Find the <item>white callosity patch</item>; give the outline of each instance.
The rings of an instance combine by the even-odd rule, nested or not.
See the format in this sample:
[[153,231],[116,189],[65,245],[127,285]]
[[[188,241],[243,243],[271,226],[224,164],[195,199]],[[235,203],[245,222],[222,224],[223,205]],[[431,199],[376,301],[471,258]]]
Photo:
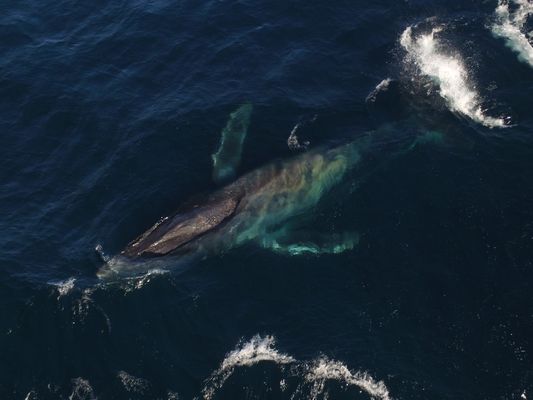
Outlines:
[[94,393],[93,389],[90,384],[88,380],[87,380],[80,377],[72,380],[72,392],[69,397],[69,400],[96,400],[97,398]]
[[487,127],[503,127],[507,124],[505,118],[496,118],[486,115],[481,106],[481,99],[460,55],[445,51],[436,36],[443,28],[434,28],[430,33],[413,36],[412,27],[408,27],[401,35],[400,42],[408,55],[408,61],[414,63],[422,74],[432,79],[438,86],[440,96],[445,99],[451,111],[461,114]]
[[327,382],[336,381],[344,387],[355,387],[367,394],[370,398],[382,400],[390,400],[391,398],[387,388],[382,381],[377,381],[366,372],[352,371],[341,362],[322,357],[309,362],[299,361],[289,355],[279,352],[275,347],[275,339],[271,336],[262,337],[256,334],[250,341],[238,345],[236,349],[227,354],[221,365],[207,380],[202,393],[204,400],[211,400],[236,369],[250,367],[261,362],[269,362],[278,365],[285,376],[279,382],[280,390],[285,391],[289,390],[288,379],[295,379],[300,382],[295,390],[295,394],[305,395],[309,399],[327,398]]
[[496,18],[495,22],[491,26],[492,33],[497,37],[504,39],[507,46],[517,53],[519,59],[533,67],[533,48],[529,38],[533,37],[533,32],[524,32],[524,28],[528,18],[533,14],[533,2],[526,0],[514,0],[517,9],[511,12],[508,1],[500,0],[495,12]]

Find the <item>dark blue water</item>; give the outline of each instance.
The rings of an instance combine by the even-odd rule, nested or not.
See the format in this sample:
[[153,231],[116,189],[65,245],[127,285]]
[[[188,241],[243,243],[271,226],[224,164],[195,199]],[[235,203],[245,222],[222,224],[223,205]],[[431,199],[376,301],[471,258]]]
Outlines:
[[[523,35],[521,54],[515,42],[493,33],[494,25],[506,25],[496,14],[497,1],[214,1],[20,1],[0,1],[0,399],[9,399],[421,399],[528,399],[533,393],[533,67],[527,60],[527,33],[533,29],[526,2],[509,4],[509,12],[524,19],[508,19]],[[359,167],[308,215],[308,225],[332,231],[351,230],[361,234],[357,248],[338,255],[282,256],[250,244],[182,268],[108,284],[97,281],[96,270],[103,264],[93,249],[99,243],[111,256],[194,193],[213,191],[211,158],[229,114],[245,101],[255,105],[240,169],[242,174],[276,159],[292,157],[286,139],[296,123],[304,122],[298,134],[315,146],[333,146],[373,130],[377,143]]]

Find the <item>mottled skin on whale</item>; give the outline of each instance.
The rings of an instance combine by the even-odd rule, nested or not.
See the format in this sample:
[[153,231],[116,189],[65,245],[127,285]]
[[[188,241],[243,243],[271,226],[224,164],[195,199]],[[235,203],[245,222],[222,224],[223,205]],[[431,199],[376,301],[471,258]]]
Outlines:
[[162,260],[174,255],[172,263],[222,253],[250,241],[277,252],[293,255],[308,253],[337,253],[353,248],[359,239],[356,233],[335,235],[339,242],[325,241],[325,245],[321,246],[315,243],[290,243],[290,231],[289,220],[312,210],[329,190],[345,177],[346,173],[359,162],[361,151],[369,141],[365,138],[331,149],[317,148],[287,160],[278,160],[244,175],[210,195],[201,204],[195,204],[161,220],[133,241],[117,256],[109,260],[97,273],[100,278],[105,279],[142,274],[163,264]]

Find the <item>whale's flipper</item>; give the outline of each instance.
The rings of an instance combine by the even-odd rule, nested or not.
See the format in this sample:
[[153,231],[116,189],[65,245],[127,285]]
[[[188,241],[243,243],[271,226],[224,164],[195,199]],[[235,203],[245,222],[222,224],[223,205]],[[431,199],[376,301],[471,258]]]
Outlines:
[[332,233],[328,234],[312,232],[305,232],[302,236],[302,232],[292,233],[285,229],[283,229],[270,235],[266,235],[260,239],[260,246],[276,253],[293,256],[302,255],[338,254],[351,250],[357,246],[359,242],[359,234],[355,232]]
[[235,177],[237,169],[240,163],[243,144],[249,127],[253,106],[249,102],[241,106],[231,114],[227,123],[221,134],[220,144],[217,152],[212,155],[213,163],[213,178],[215,182],[219,184],[227,182]]

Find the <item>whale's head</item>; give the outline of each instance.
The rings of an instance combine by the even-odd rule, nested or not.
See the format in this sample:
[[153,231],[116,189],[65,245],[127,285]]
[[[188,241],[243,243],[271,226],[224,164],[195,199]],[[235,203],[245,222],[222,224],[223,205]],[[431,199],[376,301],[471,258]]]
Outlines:
[[198,250],[198,239],[205,236],[218,228],[233,217],[240,200],[240,195],[231,190],[224,190],[216,193],[203,202],[189,204],[185,210],[181,210],[172,216],[163,218],[139,237],[134,240],[120,253],[128,258],[156,258],[168,255],[185,255]]

